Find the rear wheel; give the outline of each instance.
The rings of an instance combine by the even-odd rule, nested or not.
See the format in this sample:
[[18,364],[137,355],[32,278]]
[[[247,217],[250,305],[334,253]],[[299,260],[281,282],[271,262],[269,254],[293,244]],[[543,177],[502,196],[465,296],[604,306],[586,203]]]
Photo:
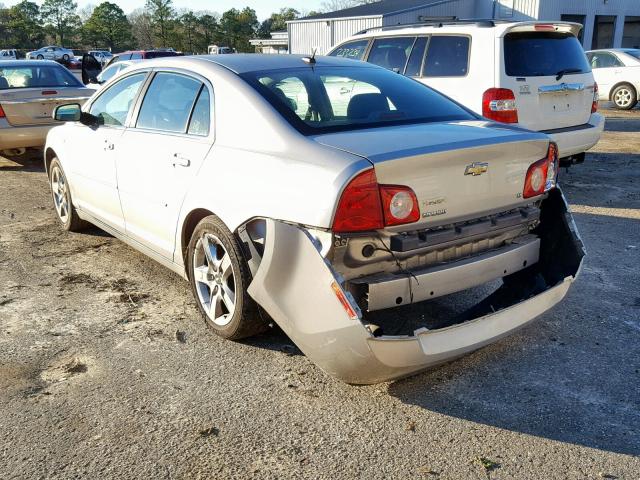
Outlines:
[[43,55],[38,54],[36,58],[39,60],[42,60],[44,58]]
[[69,55],[67,54],[63,54],[62,59],[64,60],[62,61],[68,62],[69,58]]
[[635,89],[632,85],[627,84],[623,84],[615,88],[612,94],[612,100],[616,108],[624,110],[629,110],[635,107],[638,101],[637,97],[637,93]]
[[58,159],[53,157],[49,169],[49,177],[54,205],[58,219],[65,230],[75,232],[80,231],[87,227],[87,223],[80,218],[72,202],[70,189],[66,177]]
[[202,219],[194,231],[189,244],[187,266],[193,293],[206,325],[222,337],[235,340],[247,337],[264,331],[267,325],[261,319],[257,305],[246,291],[251,279],[249,270],[243,258],[237,240],[219,218],[213,215]]

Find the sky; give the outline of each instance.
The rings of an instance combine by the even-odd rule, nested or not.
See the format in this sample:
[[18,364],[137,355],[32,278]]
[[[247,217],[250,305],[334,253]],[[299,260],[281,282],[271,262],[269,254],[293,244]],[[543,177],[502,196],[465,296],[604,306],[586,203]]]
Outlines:
[[[312,10],[318,10],[323,0],[208,0],[173,0],[175,9],[189,9],[194,11],[205,10],[209,10],[221,14],[225,11],[234,8],[241,9],[248,6],[256,11],[258,17],[261,21],[269,17],[272,12],[275,12],[284,7],[291,7],[301,12],[308,12]],[[144,6],[146,0],[109,0],[119,5],[123,10],[127,14],[136,9]],[[85,7],[90,4],[99,4],[102,0],[76,0],[79,8]],[[0,0],[6,6],[11,6],[21,0]],[[42,0],[36,0],[36,3],[42,5]]]

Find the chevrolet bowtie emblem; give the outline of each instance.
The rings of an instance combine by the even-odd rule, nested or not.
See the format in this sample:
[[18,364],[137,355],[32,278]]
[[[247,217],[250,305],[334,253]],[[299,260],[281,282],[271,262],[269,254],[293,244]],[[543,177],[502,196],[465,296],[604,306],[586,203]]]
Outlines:
[[466,166],[465,170],[464,175],[478,176],[488,171],[488,163],[484,162],[475,162]]

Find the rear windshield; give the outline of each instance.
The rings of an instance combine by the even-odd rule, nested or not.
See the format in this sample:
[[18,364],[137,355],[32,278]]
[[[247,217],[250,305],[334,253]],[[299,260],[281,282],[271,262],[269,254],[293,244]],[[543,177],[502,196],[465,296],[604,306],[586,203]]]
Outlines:
[[587,73],[591,71],[584,52],[580,43],[576,37],[567,33],[545,32],[529,32],[525,33],[511,33],[506,35],[504,39],[505,71],[508,76],[532,77],[539,76],[555,76],[561,73],[565,75]]
[[401,124],[426,123],[448,121],[471,120],[479,118],[465,108],[417,81],[385,69],[364,67],[305,67],[307,68],[251,72],[240,75],[261,94],[295,127],[304,134],[315,134]]
[[55,65],[48,65],[30,66],[27,65],[23,66],[12,66],[4,67],[0,66],[0,90],[27,88],[62,87],[83,87],[83,84],[70,72],[61,66]]

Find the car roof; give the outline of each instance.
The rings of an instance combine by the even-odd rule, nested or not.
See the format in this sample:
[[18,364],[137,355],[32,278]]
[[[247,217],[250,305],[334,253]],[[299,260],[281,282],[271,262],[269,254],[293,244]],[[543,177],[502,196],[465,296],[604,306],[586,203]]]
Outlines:
[[36,66],[40,66],[47,65],[52,66],[54,65],[63,68],[60,64],[54,61],[50,60],[11,60],[7,61],[3,61],[1,65],[3,67],[13,67]]
[[[311,57],[308,55],[275,55],[253,54],[229,54],[225,55],[205,55],[178,57],[170,57],[163,60],[174,62],[187,61],[195,59],[211,62],[224,67],[238,74],[253,71],[276,69],[298,68],[311,65],[302,59]],[[357,62],[353,60],[336,57],[320,56],[315,56],[315,66],[353,66],[370,67],[371,65],[364,62]]]

